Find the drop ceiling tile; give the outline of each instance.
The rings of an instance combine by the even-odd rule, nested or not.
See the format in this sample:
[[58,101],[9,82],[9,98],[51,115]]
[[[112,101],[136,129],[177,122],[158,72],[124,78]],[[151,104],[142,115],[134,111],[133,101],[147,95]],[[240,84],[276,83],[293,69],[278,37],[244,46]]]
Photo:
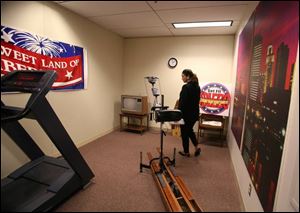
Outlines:
[[236,6],[228,6],[209,8],[199,8],[181,9],[169,10],[157,11],[157,12],[160,17],[165,23],[184,22],[206,21],[232,20],[240,20],[243,16],[244,12],[247,7],[246,5],[240,5]]
[[164,27],[150,27],[148,28],[144,28],[126,29],[114,29],[114,33],[115,32],[122,36],[126,38],[135,37],[145,37],[164,36],[172,36],[172,34],[168,28]]
[[164,25],[154,12],[143,12],[139,13],[135,13],[116,15],[99,17],[97,18],[90,18],[90,21],[91,20],[106,28],[110,29],[123,28],[128,28],[157,27],[164,26]]
[[145,1],[65,1],[59,4],[83,16],[88,17],[92,17],[108,15],[117,14],[128,13],[146,11],[153,11]]
[[[259,2],[259,1],[178,1],[156,1],[157,3],[153,1],[54,1],[58,4],[93,21],[102,27],[108,29],[125,37],[173,36],[193,35],[234,34],[237,29],[236,25],[243,17],[247,12],[251,12]],[[181,29],[174,29],[171,23],[178,22],[201,21],[214,21],[217,20],[233,20],[235,24],[230,28],[203,28]],[[156,10],[156,13],[152,10]]]
[[212,28],[208,29],[190,29],[182,31],[177,29],[173,30],[171,30],[174,35],[175,36],[192,35],[231,35],[235,34],[236,30],[236,29],[233,28],[229,29],[219,29]]
[[252,1],[148,1],[152,8],[156,10],[161,10],[180,9],[187,8],[206,7],[224,6],[229,5],[243,5],[247,4]]

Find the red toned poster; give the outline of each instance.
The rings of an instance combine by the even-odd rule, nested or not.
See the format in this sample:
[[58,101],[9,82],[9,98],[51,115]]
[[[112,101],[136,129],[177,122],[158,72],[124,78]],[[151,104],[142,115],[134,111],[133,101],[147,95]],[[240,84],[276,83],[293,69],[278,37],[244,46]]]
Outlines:
[[248,22],[241,33],[239,37],[238,60],[237,67],[236,82],[234,95],[233,110],[233,115],[231,128],[234,136],[239,147],[241,146],[242,134],[244,123],[244,119],[246,103],[246,100],[248,92],[248,86],[250,69],[251,59],[252,48],[252,44],[254,29],[254,12]]
[[[245,35],[241,34],[238,61],[238,79],[242,75],[248,76],[248,84],[246,92],[246,101],[240,104],[240,109],[245,111],[245,115],[237,111],[238,107],[234,109],[233,122],[238,122],[237,119],[244,120],[243,136],[241,146],[242,155],[252,181],[264,211],[273,211],[278,179],[280,171],[281,159],[284,146],[288,116],[290,105],[291,91],[293,83],[294,66],[296,61],[299,33],[299,1],[261,1],[254,12],[254,25],[252,25],[253,19],[250,18],[249,25],[254,27],[252,34],[251,30]],[[240,137],[240,130],[236,131],[237,124],[233,124],[233,132],[236,138]],[[236,82],[236,91],[242,91],[240,83],[243,81]],[[251,59],[250,64],[242,54],[246,52]],[[243,41],[243,36],[253,36]],[[242,63],[246,63],[248,67],[242,68]],[[236,92],[235,98],[239,99],[239,92]],[[251,47],[251,55],[249,56],[249,44]],[[234,107],[238,106],[237,101]]]

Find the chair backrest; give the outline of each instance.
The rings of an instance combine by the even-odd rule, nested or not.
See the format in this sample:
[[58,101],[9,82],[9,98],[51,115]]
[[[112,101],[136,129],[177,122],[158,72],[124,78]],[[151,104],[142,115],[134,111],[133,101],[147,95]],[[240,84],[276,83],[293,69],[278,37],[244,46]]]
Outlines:
[[224,120],[223,116],[208,114],[201,114],[200,117],[200,119],[210,121],[221,121],[223,124]]

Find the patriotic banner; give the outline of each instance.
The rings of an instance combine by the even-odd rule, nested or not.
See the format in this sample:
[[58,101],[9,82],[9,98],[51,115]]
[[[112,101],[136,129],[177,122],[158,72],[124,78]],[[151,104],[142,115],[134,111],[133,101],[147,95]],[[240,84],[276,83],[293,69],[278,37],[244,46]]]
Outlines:
[[53,40],[26,32],[7,27],[1,25],[1,76],[6,74],[15,70],[54,70],[59,75],[51,88],[55,90],[78,89],[86,89],[87,84],[87,67],[85,58],[86,54],[84,49],[80,47],[62,42]]
[[230,91],[228,85],[224,85],[219,83],[200,83],[201,90],[200,101],[199,106],[200,104],[200,113],[203,114],[211,114],[223,116],[229,116],[230,96]]

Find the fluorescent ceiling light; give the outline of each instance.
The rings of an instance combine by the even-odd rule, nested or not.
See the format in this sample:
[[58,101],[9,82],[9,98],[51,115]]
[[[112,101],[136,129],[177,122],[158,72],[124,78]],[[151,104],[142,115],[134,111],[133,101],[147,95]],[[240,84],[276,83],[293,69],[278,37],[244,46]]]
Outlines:
[[206,27],[228,27],[232,25],[233,21],[209,21],[205,22],[193,22],[177,23],[173,23],[171,24],[175,27],[173,28],[189,28]]

